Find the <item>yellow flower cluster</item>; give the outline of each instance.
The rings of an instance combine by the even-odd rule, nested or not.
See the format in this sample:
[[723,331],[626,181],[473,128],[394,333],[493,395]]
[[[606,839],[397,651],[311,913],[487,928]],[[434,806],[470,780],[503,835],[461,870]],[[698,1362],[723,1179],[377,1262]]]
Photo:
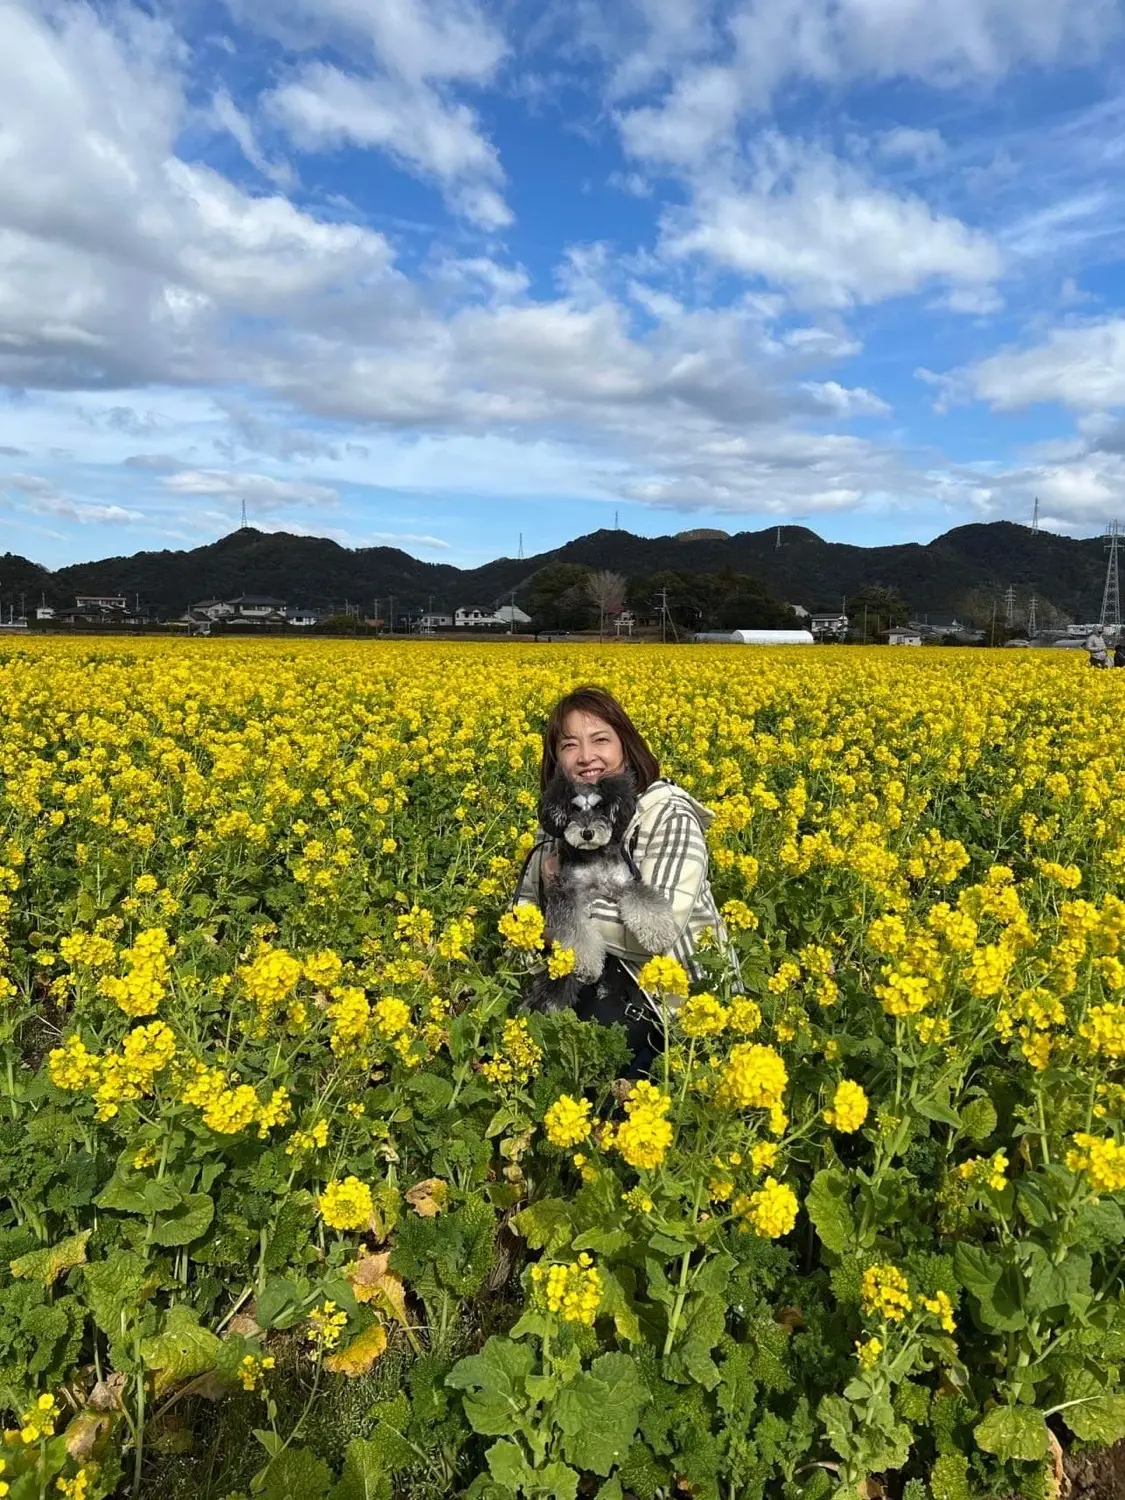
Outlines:
[[581,1253],[576,1261],[545,1266],[541,1262],[533,1266],[531,1274],[533,1286],[547,1311],[560,1317],[563,1321],[591,1327],[596,1320],[602,1297],[603,1285],[602,1276],[587,1253]]
[[684,1034],[691,1039],[698,1039],[717,1036],[726,1029],[730,1017],[728,1009],[712,994],[704,992],[690,996],[677,1013],[677,1021]]
[[889,1322],[901,1322],[913,1305],[906,1276],[891,1264],[875,1264],[865,1270],[861,1283],[861,1302],[865,1312],[877,1315]]
[[538,1074],[542,1061],[542,1050],[531,1035],[527,1020],[522,1017],[507,1019],[502,1029],[501,1047],[498,1054],[482,1067],[482,1073],[491,1082],[499,1087],[522,1087]]
[[548,1140],[553,1146],[565,1148],[581,1144],[589,1138],[592,1126],[590,1102],[584,1099],[578,1100],[564,1093],[548,1109],[544,1117],[544,1127]]
[[237,1372],[238,1378],[242,1389],[247,1392],[253,1392],[259,1389],[264,1382],[265,1373],[275,1368],[276,1361],[273,1355],[259,1356],[248,1352],[240,1361]]
[[614,1142],[616,1149],[629,1165],[638,1169],[654,1169],[662,1163],[673,1140],[673,1126],[666,1117],[671,1107],[671,1098],[647,1080],[641,1080],[634,1085],[625,1105],[626,1119],[615,1129]]
[[509,945],[518,951],[533,953],[541,952],[544,946],[544,919],[538,907],[522,901],[499,918],[498,929]]
[[301,962],[286,950],[265,946],[250,963],[240,966],[236,974],[246,995],[256,1008],[258,1033],[264,1035],[277,1011],[293,994],[302,977],[303,969]]
[[326,1299],[321,1306],[314,1308],[309,1315],[306,1337],[318,1350],[327,1351],[336,1347],[339,1343],[347,1323],[347,1314],[338,1308],[336,1303],[330,1299]]
[[374,1201],[370,1187],[354,1176],[349,1176],[341,1181],[334,1180],[328,1184],[318,1201],[318,1208],[322,1218],[329,1227],[340,1231],[363,1230],[369,1226],[374,1210]]
[[641,990],[647,993],[673,998],[687,997],[690,982],[688,975],[682,964],[673,958],[658,955],[649,959],[638,972],[637,983]]
[[798,1201],[794,1192],[772,1176],[768,1176],[762,1187],[747,1195],[740,1195],[732,1205],[732,1212],[739,1217],[760,1237],[771,1239],[779,1238],[792,1231],[797,1217]]
[[831,1107],[824,1111],[824,1120],[842,1133],[853,1133],[862,1126],[869,1112],[869,1103],[866,1093],[860,1085],[850,1080],[843,1080],[837,1085]]
[[131,947],[122,951],[121,958],[127,967],[124,977],[106,975],[99,983],[99,993],[111,1000],[128,1016],[137,1018],[156,1013],[165,995],[173,947],[164,928],[152,928],[141,932]]
[[122,1104],[151,1096],[157,1078],[172,1062],[176,1054],[175,1038],[170,1028],[163,1022],[158,1021],[132,1029],[123,1039],[120,1051],[99,1056],[91,1053],[76,1034],[48,1054],[48,1073],[56,1087],[69,1092],[89,1092],[97,1105],[95,1118],[103,1122],[117,1115]]
[[549,977],[553,980],[559,980],[573,973],[576,963],[576,956],[573,950],[555,945],[548,956],[547,967]]
[[951,1334],[956,1331],[956,1324],[953,1313],[953,1304],[947,1293],[940,1289],[931,1297],[921,1297],[921,1306],[937,1319],[943,1331]]
[[1125,1190],[1125,1147],[1111,1137],[1099,1138],[1087,1133],[1078,1133],[1073,1138],[1073,1148],[1067,1153],[1066,1164],[1071,1171],[1084,1175],[1095,1194],[1112,1194]]
[[996,1192],[1002,1191],[1007,1184],[1007,1172],[1010,1164],[1007,1155],[1002,1149],[987,1158],[981,1157],[971,1158],[957,1167],[958,1174],[962,1180],[985,1186]]
[[1079,1027],[1079,1033],[1087,1043],[1092,1053],[1102,1055],[1115,1060],[1125,1058],[1125,1003],[1114,1002],[1093,1007]]
[[734,1108],[758,1108],[773,1110],[781,1106],[788,1081],[787,1069],[781,1055],[772,1047],[755,1043],[739,1043],[732,1048],[721,1074],[717,1097],[718,1103]]

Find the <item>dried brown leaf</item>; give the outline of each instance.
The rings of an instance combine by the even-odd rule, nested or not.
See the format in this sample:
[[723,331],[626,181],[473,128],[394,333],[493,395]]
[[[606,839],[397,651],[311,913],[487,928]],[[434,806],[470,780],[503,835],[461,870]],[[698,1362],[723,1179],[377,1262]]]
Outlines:
[[416,1184],[404,1194],[405,1199],[418,1215],[425,1218],[434,1217],[446,1207],[448,1196],[448,1184],[440,1178],[430,1178]]

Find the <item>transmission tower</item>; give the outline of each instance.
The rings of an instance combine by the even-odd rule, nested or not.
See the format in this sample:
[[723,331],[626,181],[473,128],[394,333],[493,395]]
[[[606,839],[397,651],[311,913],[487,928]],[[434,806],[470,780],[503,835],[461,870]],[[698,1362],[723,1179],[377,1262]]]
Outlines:
[[1037,597],[1033,590],[1031,597],[1028,611],[1027,626],[1027,632],[1029,640],[1034,639],[1037,633]]
[[1033,511],[1032,528],[1033,532],[1039,532],[1039,527],[1040,503],[1038,497],[1035,497]]
[[241,504],[241,529],[247,529],[248,524],[247,517],[247,510],[245,497],[243,497]]
[[524,560],[524,555],[523,532],[519,533],[518,554],[518,560]]
[[1102,630],[1111,629],[1116,633],[1120,630],[1121,616],[1118,562],[1118,549],[1120,534],[1120,523],[1116,520],[1110,523],[1106,534],[1105,545],[1109,554],[1100,620]]
[[1006,615],[1006,625],[1009,630],[1013,628],[1015,612],[1015,591],[1013,586],[1009,585],[1004,595]]

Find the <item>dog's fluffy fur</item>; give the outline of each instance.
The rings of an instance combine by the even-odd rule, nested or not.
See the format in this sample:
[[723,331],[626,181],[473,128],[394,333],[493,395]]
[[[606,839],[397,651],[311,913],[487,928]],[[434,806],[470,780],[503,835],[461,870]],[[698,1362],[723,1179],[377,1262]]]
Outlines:
[[593,901],[599,898],[615,901],[623,922],[644,949],[652,953],[664,953],[675,941],[678,927],[666,897],[644,885],[623,841],[636,810],[636,791],[630,775],[607,777],[595,782],[573,782],[558,772],[546,789],[539,807],[540,822],[545,831],[555,837],[558,854],[558,872],[544,879],[545,920],[553,942],[576,953],[574,973],[554,982],[545,975],[537,984],[531,1001],[538,1009],[557,1010],[574,1004],[581,985],[598,980],[606,963],[606,947],[590,912]]

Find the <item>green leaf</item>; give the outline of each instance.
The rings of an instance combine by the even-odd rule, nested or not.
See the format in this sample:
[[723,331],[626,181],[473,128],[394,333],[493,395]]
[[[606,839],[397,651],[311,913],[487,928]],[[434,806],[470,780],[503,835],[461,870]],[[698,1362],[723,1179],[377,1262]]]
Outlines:
[[158,1394],[215,1368],[222,1350],[221,1340],[212,1332],[200,1326],[196,1313],[181,1303],[168,1311],[162,1334],[140,1342],[140,1357],[145,1368],[156,1373],[155,1387]]
[[487,1450],[486,1459],[491,1476],[496,1482],[517,1493],[530,1493],[535,1479],[534,1473],[519,1445],[509,1440],[499,1440]]
[[958,1130],[962,1124],[961,1116],[949,1105],[947,1098],[915,1099],[914,1104],[915,1113],[933,1122],[946,1124]]
[[842,1171],[834,1168],[821,1170],[815,1175],[805,1199],[805,1207],[821,1241],[827,1249],[841,1255],[855,1239],[856,1230],[850,1206],[849,1180]]
[[285,1448],[271,1460],[262,1478],[261,1487],[257,1491],[264,1500],[321,1500],[327,1493],[331,1480],[331,1472],[327,1464],[307,1448]]
[[561,1199],[543,1199],[533,1203],[510,1220],[511,1227],[526,1240],[530,1249],[543,1251],[553,1254],[570,1243],[573,1232],[573,1224],[570,1205]]
[[269,1279],[256,1303],[256,1320],[263,1329],[276,1329],[281,1330],[292,1327],[302,1317],[304,1297],[299,1287],[286,1278],[278,1276]]
[[93,1231],[86,1230],[78,1234],[67,1238],[54,1246],[25,1254],[11,1261],[9,1268],[13,1277],[34,1279],[49,1288],[59,1276],[78,1266],[86,1264],[86,1245]]
[[1068,1373],[1064,1380],[1065,1401],[1080,1401],[1082,1405],[1064,1406],[1059,1414],[1075,1436],[1083,1440],[1109,1446],[1125,1437],[1125,1394],[1117,1393],[1093,1372],[1086,1369],[1076,1369]]
[[94,1201],[98,1207],[145,1216],[175,1207],[180,1201],[182,1195],[172,1182],[148,1177],[141,1171],[119,1170]]
[[623,1500],[623,1492],[620,1480],[614,1475],[600,1487],[593,1500]]
[[971,1141],[978,1144],[984,1141],[995,1131],[998,1117],[996,1109],[990,1098],[978,1097],[969,1101],[961,1110],[961,1128]]
[[587,1470],[604,1477],[623,1459],[632,1444],[641,1412],[649,1399],[648,1389],[634,1361],[623,1353],[608,1353],[594,1360],[588,1372],[582,1372],[563,1388],[554,1405],[555,1422],[565,1435],[563,1449],[566,1460],[580,1470]]
[[1005,1260],[986,1251],[982,1247],[959,1242],[954,1253],[954,1270],[960,1282],[977,1300],[981,1321],[986,1327],[1003,1331],[1016,1331],[1026,1326],[1026,1317],[1021,1307],[1022,1280],[1018,1271]]
[[114,1254],[111,1259],[87,1264],[82,1272],[87,1302],[97,1325],[111,1340],[121,1337],[123,1324],[135,1317],[154,1284],[145,1261],[135,1253],[127,1251]]
[[1055,1265],[1045,1251],[1037,1244],[1029,1247],[1028,1258],[1026,1304],[1028,1311],[1035,1312],[1064,1307],[1078,1308],[1088,1306],[1091,1295],[1091,1281],[1092,1261],[1088,1253],[1081,1250],[1071,1250],[1060,1265]]
[[557,1461],[546,1465],[536,1473],[536,1490],[545,1492],[552,1500],[576,1500],[579,1476],[577,1472],[565,1464]]
[[446,1385],[464,1391],[463,1402],[466,1415],[474,1430],[484,1436],[507,1436],[517,1430],[526,1398],[525,1381],[534,1366],[534,1354],[526,1344],[497,1336],[491,1336],[480,1354],[463,1359],[457,1363],[446,1378]]
[[1002,1406],[994,1409],[975,1427],[975,1436],[979,1447],[1006,1462],[1014,1460],[1038,1462],[1046,1458],[1049,1446],[1047,1425],[1041,1412],[1030,1406]]
[[[350,1441],[346,1449],[341,1479],[331,1490],[331,1500],[392,1500],[393,1489],[391,1476],[382,1463],[378,1443],[357,1438]],[[293,1500],[304,1500],[303,1495],[294,1495]]]
[[177,1247],[186,1245],[201,1237],[211,1225],[214,1217],[214,1203],[209,1194],[195,1193],[185,1197],[172,1213],[158,1217],[153,1225],[150,1237],[151,1243],[165,1247]]

